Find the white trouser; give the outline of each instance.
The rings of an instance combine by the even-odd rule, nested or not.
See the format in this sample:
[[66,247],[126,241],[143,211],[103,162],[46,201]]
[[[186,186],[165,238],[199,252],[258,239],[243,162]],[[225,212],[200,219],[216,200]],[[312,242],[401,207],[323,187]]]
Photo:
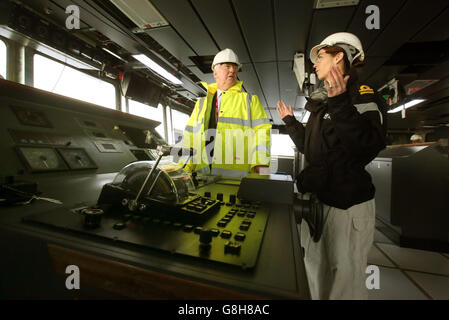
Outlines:
[[311,295],[311,299],[368,299],[368,292],[365,284],[366,278],[367,257],[373,242],[375,223],[375,203],[373,199],[344,210],[323,205],[323,218],[324,224],[322,237],[316,244],[310,236],[308,224],[303,220],[301,224],[301,244],[305,251],[304,261]]

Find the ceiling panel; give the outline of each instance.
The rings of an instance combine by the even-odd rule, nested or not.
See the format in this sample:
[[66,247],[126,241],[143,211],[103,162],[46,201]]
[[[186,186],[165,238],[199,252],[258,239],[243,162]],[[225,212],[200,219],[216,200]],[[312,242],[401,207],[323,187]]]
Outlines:
[[369,79],[369,77],[373,75],[388,59],[388,57],[367,57],[366,59],[366,63],[361,70],[359,76],[360,81],[365,82]]
[[299,87],[294,71],[292,69],[292,62],[278,62],[279,73],[280,87],[280,99],[284,101],[288,105],[295,106],[296,97],[297,95],[297,91]]
[[270,111],[271,112],[273,123],[271,124],[278,125],[283,125],[284,123],[280,117],[279,116],[276,110],[277,109],[270,108],[269,112]]
[[422,5],[422,1],[416,0],[409,0],[383,32],[379,36],[368,51],[368,56],[390,56],[406,42],[414,36],[420,29],[424,27],[436,17],[447,5],[447,0],[439,0],[427,1],[426,5]]
[[275,61],[276,57],[273,26],[271,2],[270,0],[254,0],[236,1],[234,0],[233,3],[235,7],[238,20],[242,28],[245,40],[247,43],[250,53],[253,62],[268,62]]
[[185,65],[191,65],[195,64],[189,59],[189,56],[194,56],[195,54],[191,49],[179,35],[169,26],[166,27],[150,29],[145,32],[148,34],[169,52],[179,60]]
[[204,74],[198,67],[194,66],[188,68],[190,70],[202,81],[210,84],[215,82],[215,80],[212,73]]
[[314,10],[312,23],[310,31],[308,46],[306,53],[308,53],[313,46],[317,45],[329,35],[334,33],[339,32],[345,31],[355,10],[356,7],[351,6],[349,7],[344,7],[325,9],[320,9]]
[[[231,48],[238,56],[241,63],[249,63],[250,61],[249,56],[235,17],[233,13],[232,9],[228,0],[218,0],[214,1],[204,0],[193,0],[192,2],[213,37],[220,47],[220,49]],[[217,8],[219,8],[219,15],[218,13]]]
[[276,62],[269,62],[265,63],[256,63],[255,66],[261,83],[262,89],[264,93],[267,100],[267,107],[271,108],[275,108],[276,104],[279,99],[279,91]]
[[[357,8],[356,12],[346,32],[355,33],[361,40],[364,50],[367,51],[378,36],[384,31],[386,27],[392,20],[406,1],[404,0],[362,0]],[[366,28],[366,19],[370,16],[365,12],[368,5],[375,5],[379,7],[380,19],[380,30]]]
[[151,0],[152,3],[182,37],[193,49],[198,55],[214,55],[217,53],[218,49],[206,30],[198,17],[190,5],[188,1],[182,0]]
[[439,17],[438,17],[425,28],[414,37],[411,41],[414,42],[419,42],[440,41],[444,41],[449,39],[449,26],[448,28],[449,20],[449,8],[446,8]]
[[275,1],[274,10],[275,8],[275,21],[278,59],[282,61],[288,60],[292,62],[295,52],[305,52],[307,42],[308,30],[312,16],[313,9],[313,0],[295,1]]
[[242,71],[239,72],[238,75],[239,80],[243,81],[243,85],[245,90],[250,93],[253,94],[257,95],[263,106],[266,107],[266,101],[262,91],[258,80],[252,64],[244,64],[242,67]]

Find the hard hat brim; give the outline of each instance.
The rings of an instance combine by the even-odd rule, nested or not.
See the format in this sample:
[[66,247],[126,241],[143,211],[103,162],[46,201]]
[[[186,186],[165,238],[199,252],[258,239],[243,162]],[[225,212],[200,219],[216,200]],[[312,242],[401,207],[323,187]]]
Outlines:
[[238,66],[238,70],[239,72],[242,66],[242,64],[233,62],[219,62],[214,64],[213,64],[211,68],[212,71],[214,71],[214,67],[219,64],[226,63],[232,63],[237,65]]
[[325,44],[321,44],[313,47],[310,52],[310,60],[314,63],[315,63],[318,55],[319,50],[323,48],[329,46]]

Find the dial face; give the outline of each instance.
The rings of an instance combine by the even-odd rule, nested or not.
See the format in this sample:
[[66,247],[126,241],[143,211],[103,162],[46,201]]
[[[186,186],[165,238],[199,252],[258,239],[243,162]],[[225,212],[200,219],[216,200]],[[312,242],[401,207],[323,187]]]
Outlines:
[[84,149],[72,149],[58,148],[58,152],[60,153],[71,169],[90,169],[97,168],[97,166],[93,160],[92,160]]
[[68,169],[64,162],[54,149],[50,148],[44,148],[22,147],[17,148],[25,160],[29,168],[33,171],[46,171],[63,170]]

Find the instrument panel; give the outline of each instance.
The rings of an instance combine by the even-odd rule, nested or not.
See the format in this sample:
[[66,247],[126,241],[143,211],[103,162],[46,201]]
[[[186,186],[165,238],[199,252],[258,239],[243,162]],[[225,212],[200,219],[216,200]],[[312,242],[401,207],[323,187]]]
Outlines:
[[[149,203],[135,212],[130,212],[126,206],[128,202],[125,194],[116,194],[110,195],[118,201],[114,203],[109,202],[110,208],[106,209],[99,225],[92,227],[91,222],[87,223],[85,211],[93,209],[85,207],[76,208],[70,211],[61,209],[26,217],[24,221],[28,223],[35,223],[59,229],[107,239],[114,242],[122,242],[136,246],[165,251],[169,254],[183,255],[238,267],[244,270],[249,270],[255,267],[262,242],[270,211],[259,202],[239,200],[236,196],[239,186],[219,182],[199,188],[192,200],[184,202],[181,207],[172,207],[155,203]],[[101,205],[95,208],[106,208],[104,199]]]

